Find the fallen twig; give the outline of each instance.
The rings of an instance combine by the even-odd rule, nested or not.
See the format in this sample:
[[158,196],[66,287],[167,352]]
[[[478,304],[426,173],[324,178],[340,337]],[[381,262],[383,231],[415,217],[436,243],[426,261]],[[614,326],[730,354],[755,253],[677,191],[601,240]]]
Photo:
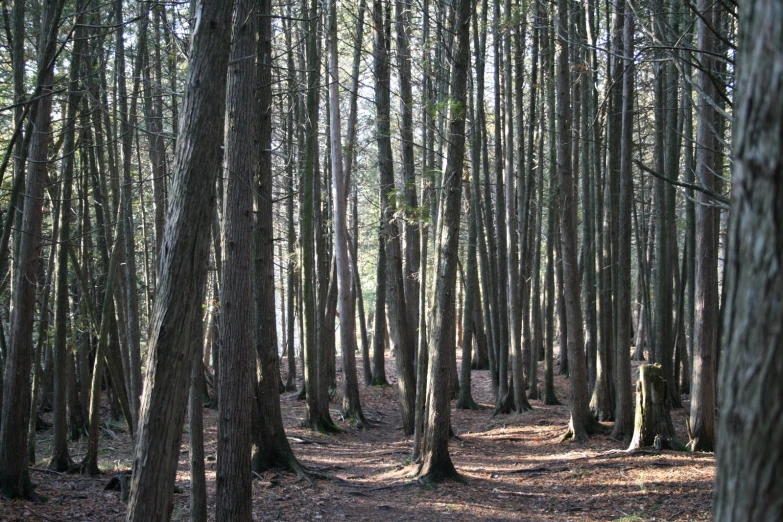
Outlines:
[[57,471],[44,468],[31,467],[28,469],[40,472],[45,473],[53,474],[59,476],[64,476],[65,474]]

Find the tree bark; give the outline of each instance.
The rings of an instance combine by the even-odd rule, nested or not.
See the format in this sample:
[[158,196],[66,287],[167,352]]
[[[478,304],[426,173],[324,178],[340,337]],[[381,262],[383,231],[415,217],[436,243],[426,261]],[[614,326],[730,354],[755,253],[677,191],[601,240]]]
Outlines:
[[630,440],[632,432],[632,416],[631,364],[629,351],[630,329],[632,321],[631,312],[631,212],[633,203],[632,166],[631,159],[632,155],[634,79],[633,52],[634,20],[631,6],[626,3],[624,18],[624,59],[622,125],[620,171],[620,195],[618,214],[617,268],[616,323],[615,350],[616,394],[614,417],[615,421],[612,437],[616,439]]
[[39,254],[42,246],[41,229],[44,189],[46,182],[47,153],[50,140],[49,128],[52,101],[53,65],[57,31],[64,1],[48,0],[43,7],[39,45],[38,67],[41,71],[42,97],[39,101],[30,141],[28,156],[30,160],[26,179],[24,208],[21,218],[21,233],[17,257],[18,269],[14,271],[14,281],[12,301],[14,305],[10,323],[11,336],[6,357],[2,412],[0,419],[0,493],[8,497],[37,498],[29,477],[25,450],[30,402],[30,369],[33,350],[33,320],[35,304],[35,285]]
[[414,325],[410,325],[405,295],[400,234],[396,215],[398,206],[396,202],[390,128],[390,75],[388,57],[390,26],[389,13],[384,19],[382,1],[374,0],[373,11],[376,88],[378,156],[382,207],[384,214],[384,238],[386,242],[386,255],[388,314],[388,322],[392,339],[396,347],[395,355],[403,421],[403,430],[406,435],[412,435],[414,431],[415,417],[415,377],[413,360],[416,352],[415,348]]
[[328,58],[329,80],[332,184],[335,259],[338,290],[338,308],[340,319],[340,334],[343,375],[343,411],[347,417],[353,419],[362,427],[366,424],[360,403],[355,355],[357,349],[354,301],[351,295],[351,263],[349,254],[347,220],[347,194],[344,176],[340,109],[337,31],[337,9],[335,0],[328,0],[327,5],[329,20],[328,37]]
[[[273,180],[272,157],[272,38],[271,1],[263,0],[258,4],[259,34],[257,53],[259,62],[255,78],[257,111],[255,121],[258,151],[258,160],[256,176],[255,204],[257,215],[253,236],[254,260],[254,301],[255,359],[257,363],[257,377],[254,381],[253,443],[252,470],[261,473],[271,468],[282,467],[304,478],[305,470],[294,455],[284,430],[279,396],[280,362],[278,353],[275,314],[274,266],[272,252],[274,241],[272,197]],[[289,287],[289,294],[293,295],[294,289]],[[294,361],[293,354],[289,353],[290,361]]]
[[195,345],[201,338],[201,314],[209,248],[209,234],[204,234],[213,216],[215,178],[220,168],[226,81],[230,42],[231,3],[207,2],[202,5],[194,28],[180,124],[168,217],[161,251],[160,274],[150,326],[146,381],[142,403],[127,518],[129,522],[171,519],[172,497],[178,452],[170,450],[179,447],[191,366]]
[[588,399],[586,375],[586,363],[581,353],[584,346],[582,312],[580,304],[580,285],[577,260],[577,212],[571,161],[570,143],[573,138],[571,126],[570,109],[570,71],[568,41],[568,0],[557,0],[557,19],[555,23],[559,48],[557,80],[558,142],[557,159],[560,181],[561,243],[563,258],[563,286],[568,328],[568,356],[570,364],[570,400],[571,418],[565,438],[581,442],[587,440],[589,424],[593,420],[588,408]]
[[[696,224],[695,310],[693,352],[693,372],[690,417],[691,440],[688,447],[693,451],[713,451],[716,443],[715,424],[716,388],[719,298],[718,289],[718,255],[715,222],[716,209],[712,205],[712,199],[702,191],[697,195]],[[713,104],[717,93],[712,79],[717,65],[715,58],[706,53],[716,51],[716,35],[711,31],[717,7],[705,0],[700,0],[698,5],[701,15],[697,22],[698,46],[704,52],[700,59],[702,66],[698,74],[699,95],[698,102],[698,126],[696,142],[696,179],[707,189],[715,188],[718,162],[716,150],[718,143],[714,132],[717,113]]]
[[783,463],[783,447],[778,443],[783,435],[783,404],[774,398],[783,394],[783,328],[783,274],[780,270],[783,232],[783,47],[783,5],[776,1],[758,0],[740,4],[740,29],[744,37],[738,58],[733,137],[734,167],[725,282],[726,286],[719,382],[717,455],[714,512],[716,521],[783,519],[783,483],[779,478]]
[[432,342],[429,353],[426,417],[423,444],[423,460],[418,472],[421,479],[428,481],[451,479],[461,480],[452,463],[448,450],[450,423],[450,400],[447,357],[450,349],[445,343],[454,329],[455,287],[457,272],[460,218],[461,185],[465,146],[465,117],[467,78],[470,66],[469,53],[469,33],[472,2],[468,0],[459,0],[455,6],[457,45],[453,58],[451,83],[454,102],[450,114],[448,152],[443,182],[444,194],[443,200],[442,231],[438,244],[436,285],[431,324]]

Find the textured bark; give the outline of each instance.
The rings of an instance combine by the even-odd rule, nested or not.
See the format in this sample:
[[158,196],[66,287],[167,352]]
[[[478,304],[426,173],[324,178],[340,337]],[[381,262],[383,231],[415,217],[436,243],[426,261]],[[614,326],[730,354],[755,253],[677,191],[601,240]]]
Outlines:
[[632,320],[631,313],[631,212],[633,203],[632,150],[634,81],[633,50],[634,21],[632,7],[626,3],[624,26],[624,59],[620,185],[620,195],[618,207],[618,228],[617,271],[617,293],[615,297],[617,319],[616,324],[615,349],[616,395],[614,416],[615,420],[612,437],[616,439],[630,440],[632,432],[632,408],[631,367],[628,341],[631,337],[630,329]]
[[38,65],[41,72],[42,97],[39,102],[33,125],[28,156],[30,160],[26,177],[24,210],[21,216],[21,233],[17,254],[17,268],[14,272],[13,307],[10,323],[11,336],[6,357],[2,412],[0,419],[0,493],[8,497],[36,498],[28,472],[25,449],[30,403],[30,371],[33,348],[33,320],[35,305],[35,285],[39,257],[42,244],[41,229],[44,188],[46,181],[46,161],[50,138],[49,129],[52,100],[51,89],[53,78],[52,71],[56,40],[55,36],[64,2],[51,0],[44,3],[41,24]]
[[[693,372],[690,415],[691,440],[689,444],[690,450],[713,451],[716,443],[715,431],[716,379],[718,352],[718,251],[715,221],[716,211],[709,196],[702,192],[697,195],[696,224],[695,309],[693,351]],[[701,59],[702,67],[698,74],[699,95],[698,102],[698,126],[696,142],[696,179],[707,189],[715,189],[718,160],[716,150],[718,143],[714,132],[717,114],[713,104],[717,94],[713,81],[717,64],[715,58],[705,54]],[[698,47],[705,51],[712,52],[716,51],[716,36],[712,31],[716,7],[706,0],[701,0],[698,6],[703,17],[697,21]]]
[[[247,59],[256,52],[256,15],[253,0],[241,0],[236,3],[233,17],[232,44],[226,94],[224,185],[222,236],[223,245],[221,297],[221,330],[224,343],[220,355],[220,372],[221,392],[219,396],[216,480],[216,520],[248,521],[252,519],[252,476],[248,471],[251,466],[251,428],[252,402],[246,399],[252,395],[254,370],[253,359],[253,242],[247,239],[253,237],[253,193],[246,188],[252,186],[257,154],[255,127],[256,107],[254,92],[256,68],[254,59]],[[274,309],[268,312],[274,318]]]
[[378,257],[376,275],[376,290],[374,320],[372,381],[373,385],[383,386],[388,385],[385,369],[385,350],[386,328],[386,298],[387,290],[385,259],[385,241],[379,229],[379,242]]
[[[133,139],[133,129],[135,122],[136,93],[138,89],[138,79],[134,85],[131,107],[129,110],[127,87],[125,74],[117,74],[117,93],[119,105],[120,133],[119,138],[122,144],[122,171],[121,202],[122,208],[121,217],[124,228],[124,260],[123,264],[124,276],[124,302],[125,306],[124,322],[128,363],[126,370],[126,381],[134,431],[137,431],[138,422],[139,404],[142,386],[139,323],[137,277],[136,269],[135,228],[133,220],[133,182],[131,174]],[[122,0],[117,0],[115,4],[115,20],[117,24],[115,61],[118,71],[125,71],[124,29]],[[142,40],[146,38],[146,29],[142,27]],[[143,16],[145,27],[147,18]]]
[[327,6],[329,15],[328,40],[328,58],[329,82],[332,185],[335,259],[338,291],[338,308],[340,319],[340,334],[343,375],[343,411],[347,417],[353,419],[361,426],[366,424],[360,403],[355,355],[357,349],[354,301],[351,294],[351,263],[348,244],[347,199],[344,175],[340,108],[337,33],[337,8],[334,0],[329,0]]
[[586,363],[581,353],[583,346],[583,329],[582,310],[580,304],[580,286],[577,258],[577,212],[571,158],[570,143],[573,138],[571,127],[570,108],[570,79],[568,39],[568,0],[557,0],[557,18],[555,25],[559,50],[558,54],[557,89],[557,106],[558,118],[557,122],[558,140],[557,154],[560,183],[561,244],[563,267],[563,287],[568,329],[568,357],[570,364],[570,402],[571,418],[565,438],[571,438],[580,442],[588,438],[588,428],[592,417],[588,409]]
[[442,230],[438,243],[436,283],[431,325],[432,344],[430,348],[427,381],[427,400],[423,447],[423,460],[418,473],[423,480],[436,481],[447,479],[460,479],[449,456],[448,445],[450,427],[450,396],[447,376],[448,366],[446,359],[450,349],[446,344],[454,330],[455,288],[457,273],[459,239],[461,186],[465,147],[465,125],[467,78],[470,66],[469,53],[469,33],[472,2],[468,0],[460,0],[455,6],[456,16],[455,27],[457,38],[457,47],[453,56],[451,85],[454,102],[450,114],[448,151],[443,183],[444,195],[443,199]]
[[674,430],[669,412],[670,408],[667,385],[660,365],[643,364],[639,368],[639,377],[636,388],[636,406],[633,435],[628,450],[655,446],[657,450],[663,448],[672,449],[680,449],[681,445],[677,443]]
[[200,358],[201,347],[197,344],[190,377],[188,405],[189,451],[190,487],[190,522],[207,522],[207,495],[205,473],[204,449],[203,414],[203,400],[202,389],[204,385],[204,367]]
[[172,512],[172,496],[178,453],[170,449],[179,447],[193,353],[197,342],[201,339],[201,315],[209,249],[209,234],[203,234],[213,216],[215,178],[220,168],[226,80],[230,41],[231,3],[209,2],[202,5],[193,33],[188,74],[185,87],[168,218],[161,251],[160,275],[150,326],[146,381],[142,402],[127,521],[169,520]]
[[[280,363],[278,353],[275,314],[274,261],[272,256],[274,240],[272,197],[273,180],[272,159],[272,49],[271,1],[263,0],[258,4],[260,28],[257,51],[259,63],[256,76],[256,91],[257,114],[255,122],[258,141],[258,161],[256,177],[255,204],[257,215],[253,236],[254,260],[254,302],[255,358],[258,372],[254,384],[255,399],[252,406],[258,410],[253,412],[253,443],[252,470],[261,473],[271,468],[285,468],[301,478],[305,476],[305,471],[294,455],[284,430],[279,396]],[[294,360],[293,355],[289,353],[290,360]],[[288,289],[291,296],[294,289]]]
[[[70,471],[73,465],[68,449],[68,433],[66,405],[69,382],[67,378],[67,363],[69,356],[67,329],[69,309],[68,282],[68,258],[71,247],[71,220],[72,212],[71,203],[74,183],[75,139],[76,111],[81,101],[81,93],[79,89],[80,61],[84,48],[83,29],[76,27],[74,50],[71,62],[69,93],[66,114],[65,134],[63,139],[62,186],[62,194],[59,238],[61,243],[58,250],[55,310],[54,383],[52,456],[48,466],[55,471]],[[78,24],[83,20],[82,16],[76,19]]]
[[418,327],[418,305],[419,283],[417,275],[420,262],[420,248],[417,218],[418,205],[415,176],[413,125],[413,100],[411,82],[410,26],[411,6],[407,0],[395,0],[395,25],[397,40],[398,75],[400,103],[400,130],[402,165],[403,194],[405,199],[405,212],[406,220],[404,224],[405,244],[404,284],[409,327],[412,331],[415,340]]
[[[496,316],[498,320],[498,368],[499,380],[496,401],[495,413],[507,413],[511,410],[509,401],[513,399],[513,394],[509,396],[508,380],[509,376],[508,368],[510,340],[508,291],[509,285],[507,224],[504,182],[503,145],[503,127],[501,117],[501,87],[500,71],[503,67],[503,59],[501,38],[495,37],[494,44],[495,70],[494,74],[495,92],[494,108],[495,120],[495,226],[497,248],[496,253],[497,279],[497,309]],[[500,0],[494,0],[493,24],[494,35],[500,35]]]
[[479,409],[472,396],[471,375],[473,345],[476,337],[473,318],[473,312],[476,303],[476,299],[480,299],[480,295],[477,295],[478,285],[478,271],[476,255],[477,230],[476,205],[479,196],[468,187],[467,192],[470,203],[470,209],[468,217],[467,260],[465,267],[466,277],[462,322],[463,335],[461,344],[462,354],[460,385],[456,407],[460,409]]
[[[307,406],[306,415],[303,424],[313,430],[325,432],[338,430],[331,418],[328,407],[328,381],[320,376],[325,374],[325,363],[319,353],[323,351],[319,343],[321,336],[319,330],[323,321],[323,308],[317,300],[316,281],[316,235],[315,218],[321,211],[316,202],[316,193],[320,194],[320,181],[317,177],[318,146],[317,135],[320,96],[319,92],[320,80],[320,57],[318,45],[318,34],[319,18],[316,14],[317,10],[317,2],[313,1],[304,10],[304,18],[308,19],[306,28],[308,32],[306,47],[307,68],[308,73],[306,82],[308,86],[305,117],[305,157],[301,177],[300,239],[302,267],[301,280],[302,289],[304,378]],[[320,284],[328,283],[328,276]],[[325,306],[325,295],[321,301]],[[309,11],[314,13],[310,18]]]
[[396,347],[395,354],[403,423],[403,430],[406,435],[412,435],[414,431],[415,417],[415,377],[413,360],[415,356],[415,325],[410,324],[405,295],[400,234],[396,215],[398,207],[394,181],[393,163],[390,128],[390,72],[388,54],[390,26],[389,12],[384,18],[383,11],[383,3],[379,0],[373,0],[373,14],[376,87],[378,158],[382,207],[384,214],[384,238],[386,242],[385,260],[387,273],[388,322],[393,343]]
[[740,4],[740,31],[745,35],[738,59],[733,152],[735,157],[726,267],[726,287],[721,358],[714,514],[717,521],[783,519],[783,482],[779,479],[783,465],[783,405],[778,399],[783,393],[783,303],[782,240],[783,236],[783,5],[778,1],[758,0]]

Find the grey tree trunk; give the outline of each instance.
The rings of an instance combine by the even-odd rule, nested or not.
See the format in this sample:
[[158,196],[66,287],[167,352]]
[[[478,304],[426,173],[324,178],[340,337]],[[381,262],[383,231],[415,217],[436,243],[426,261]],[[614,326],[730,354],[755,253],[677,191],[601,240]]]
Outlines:
[[327,39],[329,48],[328,55],[330,109],[332,186],[335,260],[338,290],[338,309],[340,317],[340,333],[343,374],[343,410],[347,417],[355,420],[361,426],[366,424],[360,404],[355,355],[357,349],[354,301],[351,294],[351,262],[349,254],[347,220],[347,194],[344,176],[340,107],[337,32],[337,10],[334,0],[330,0],[327,4],[329,23]]
[[418,471],[419,477],[426,481],[439,481],[447,479],[460,479],[449,456],[448,445],[450,427],[450,398],[447,356],[451,350],[446,344],[454,330],[455,288],[457,273],[459,239],[461,187],[465,145],[465,116],[467,81],[470,66],[469,53],[470,44],[469,35],[472,1],[460,0],[455,6],[456,15],[455,26],[457,45],[453,58],[451,81],[454,103],[450,112],[449,136],[447,160],[443,181],[444,198],[443,196],[442,232],[438,241],[436,288],[433,304],[431,327],[432,342],[429,353],[426,412],[423,446],[423,460]]
[[617,292],[615,305],[617,317],[615,343],[615,368],[616,382],[615,421],[612,433],[613,438],[626,441],[630,440],[633,431],[631,375],[631,363],[628,343],[631,338],[630,326],[632,321],[631,312],[631,213],[633,202],[632,155],[634,80],[633,51],[634,21],[632,7],[626,3],[624,21],[624,60],[620,181],[620,194],[618,213],[617,286]]
[[780,269],[783,231],[783,91],[783,5],[776,1],[742,2],[740,9],[740,30],[744,36],[739,55],[733,131],[734,170],[725,281],[726,285],[720,378],[716,482],[714,497],[714,514],[717,521],[783,519],[783,483],[779,479],[779,470],[783,468],[783,447],[778,443],[783,435],[783,406],[780,401],[764,399],[782,396],[783,386],[780,376],[783,371],[783,300],[783,273]]
[[[718,306],[719,302],[717,265],[718,257],[715,223],[716,209],[712,206],[713,200],[702,191],[697,195],[696,226],[695,308],[693,354],[693,372],[690,417],[691,440],[688,447],[693,451],[713,451],[716,441],[715,433],[716,379],[718,356]],[[716,50],[716,36],[712,31],[717,7],[705,0],[701,0],[698,5],[702,15],[697,22],[698,46],[705,53],[701,58],[702,67],[698,73],[699,96],[698,101],[698,125],[696,143],[696,178],[707,190],[715,188],[718,162],[716,150],[718,143],[714,132],[717,113],[713,104],[717,93],[713,81],[713,75],[718,64],[714,57],[707,54]]]
[[[255,79],[257,108],[255,121],[258,151],[258,160],[255,185],[255,204],[257,215],[253,236],[254,259],[253,266],[255,277],[253,282],[255,346],[255,359],[257,363],[257,376],[254,380],[253,444],[252,470],[260,473],[272,468],[284,468],[304,479],[305,471],[294,455],[284,430],[279,395],[280,364],[277,346],[277,336],[275,314],[274,264],[272,254],[274,243],[272,197],[273,180],[272,161],[272,41],[271,1],[265,0],[258,3],[259,35],[256,53],[259,61]],[[293,354],[289,353],[290,360],[295,362]],[[293,295],[293,288],[289,288],[289,294]]]
[[[498,361],[499,384],[496,399],[495,414],[510,412],[512,408],[513,392],[510,396],[508,386],[509,372],[508,368],[510,340],[508,291],[509,285],[507,224],[504,182],[503,137],[501,115],[501,88],[500,71],[503,67],[503,52],[499,37],[495,37],[494,42],[495,70],[494,76],[495,88],[494,114],[495,114],[495,228],[497,247],[496,256],[498,293],[497,297],[498,341],[499,348]],[[495,35],[500,35],[500,0],[494,0],[493,29]]]
[[149,338],[146,383],[144,390],[127,517],[127,521],[169,520],[171,516],[173,487],[178,453],[170,450],[179,446],[195,343],[201,340],[201,315],[209,249],[209,234],[188,234],[187,231],[208,229],[214,210],[214,181],[220,168],[226,81],[230,42],[231,3],[209,2],[202,5],[193,34],[177,146],[168,219],[161,252],[160,278],[155,298]]
[[[383,386],[388,385],[385,369],[386,312],[386,303],[387,285],[385,261],[385,240],[382,235],[381,231],[383,227],[382,222],[378,232],[379,247],[378,251],[376,277],[376,290],[374,320],[373,349],[372,385]],[[381,223],[383,219],[383,212],[381,218]]]
[[[68,257],[72,247],[71,226],[74,165],[76,154],[75,148],[76,112],[81,103],[81,92],[79,88],[81,55],[84,51],[83,29],[77,25],[74,37],[74,46],[69,75],[69,92],[66,113],[65,134],[63,138],[63,157],[61,174],[62,186],[62,194],[59,238],[60,242],[57,261],[57,279],[55,303],[54,386],[52,455],[49,464],[50,469],[61,472],[70,471],[73,465],[68,449],[68,431],[66,406],[67,398],[67,361],[70,356],[67,344],[67,327],[69,311],[68,278]],[[76,24],[82,23],[84,17],[79,15]]]
[[570,113],[570,70],[568,40],[568,0],[558,0],[555,27],[559,50],[557,58],[557,118],[558,143],[557,154],[560,183],[561,242],[563,268],[563,287],[568,329],[568,356],[570,364],[570,398],[571,420],[564,438],[584,442],[588,437],[588,429],[592,419],[588,406],[586,363],[581,353],[583,349],[583,329],[582,310],[580,304],[580,286],[577,258],[577,212],[571,161],[570,143],[573,138]]
[[[117,23],[115,60],[117,69],[123,73],[117,75],[120,127],[120,140],[122,144],[122,169],[123,181],[121,189],[124,248],[125,259],[123,264],[125,296],[125,330],[128,358],[127,378],[126,379],[134,431],[137,430],[142,385],[138,306],[138,296],[135,251],[135,231],[132,206],[133,199],[132,192],[133,184],[131,172],[133,134],[131,116],[135,121],[135,96],[129,111],[125,67],[123,4],[122,0],[117,0],[115,4],[115,22]],[[133,90],[135,95],[138,88],[136,83]],[[143,32],[142,37],[147,37]]]
[[190,491],[190,522],[207,522],[207,494],[205,472],[204,449],[203,414],[203,398],[202,391],[204,384],[204,367],[200,357],[202,349],[198,343],[192,365],[190,380],[188,403],[189,453],[189,462],[191,486]]
[[[308,87],[305,126],[305,158],[301,178],[300,237],[302,268],[302,299],[304,340],[304,377],[307,405],[306,416],[302,424],[313,430],[325,432],[340,431],[330,417],[328,405],[328,383],[325,377],[325,362],[319,354],[322,350],[319,329],[323,320],[323,309],[316,293],[316,233],[322,233],[315,226],[316,214],[320,214],[321,210],[316,204],[316,191],[320,192],[320,181],[317,177],[318,126],[320,73],[320,58],[318,42],[319,17],[317,15],[317,2],[313,0],[308,9],[304,9],[304,18],[308,20],[306,52],[308,73],[307,80]],[[328,282],[328,277],[322,284]]]
[[256,52],[257,17],[253,0],[239,0],[235,6],[232,27],[232,44],[226,93],[224,184],[222,235],[223,244],[221,300],[221,332],[224,343],[220,355],[220,374],[221,390],[218,403],[218,425],[215,516],[217,520],[248,521],[252,519],[252,476],[248,471],[251,466],[251,428],[252,402],[246,399],[252,396],[254,379],[252,362],[254,341],[253,292],[253,243],[247,239],[253,237],[253,193],[247,188],[252,185],[257,155],[255,126],[256,110],[254,91],[256,76],[255,59],[246,59]]
[[17,259],[18,267],[14,272],[14,281],[12,301],[14,305],[10,323],[11,336],[6,357],[2,412],[0,419],[0,493],[8,497],[36,498],[29,476],[25,450],[30,402],[30,370],[33,351],[33,320],[35,305],[35,285],[38,260],[42,244],[41,229],[44,189],[46,182],[46,162],[50,137],[49,130],[52,101],[53,63],[56,41],[56,34],[64,1],[50,0],[44,3],[40,25],[42,29],[38,47],[38,67],[41,72],[42,97],[39,101],[34,121],[28,155],[30,161],[25,185],[26,199],[21,217],[21,231]]
[[384,214],[384,234],[386,242],[386,253],[388,322],[392,339],[396,347],[396,359],[403,423],[403,430],[406,435],[413,435],[415,420],[415,377],[413,360],[415,356],[415,327],[410,324],[405,295],[400,234],[396,215],[397,211],[394,178],[390,128],[390,72],[389,61],[390,18],[388,14],[384,18],[382,2],[374,0],[373,11],[376,88],[378,157],[382,207]]
[[[406,0],[395,0],[395,26],[397,38],[398,79],[400,92],[400,130],[402,165],[403,192],[405,200],[405,212],[406,220],[404,224],[405,242],[404,284],[409,327],[412,331],[414,340],[418,329],[418,295],[420,290],[417,274],[419,270],[420,258],[419,226],[416,219],[418,207],[414,159],[413,114],[413,100],[411,82],[410,20],[411,12],[411,5]],[[416,357],[414,351],[411,357]]]

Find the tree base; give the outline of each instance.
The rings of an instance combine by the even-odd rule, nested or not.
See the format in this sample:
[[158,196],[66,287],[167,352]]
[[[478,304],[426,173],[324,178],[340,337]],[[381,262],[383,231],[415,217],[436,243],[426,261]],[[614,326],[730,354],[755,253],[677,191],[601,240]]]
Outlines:
[[634,431],[628,450],[644,447],[656,447],[656,449],[678,449],[683,446],[677,441],[669,412],[670,408],[667,384],[660,365],[643,364],[639,368],[639,378],[636,389],[636,403]]
[[461,394],[456,404],[457,409],[473,410],[477,410],[484,409],[480,405],[476,403],[470,394],[467,394],[467,396],[463,396],[466,394]]
[[509,414],[515,410],[514,399],[512,393],[508,392],[505,397],[500,400],[496,406],[491,417],[493,418],[498,415],[505,414]]
[[515,409],[517,413],[522,413],[527,411],[531,411],[534,409],[527,399],[526,395],[523,392],[522,394],[520,403]]
[[374,386],[380,386],[385,387],[390,385],[386,379],[385,377],[374,377],[372,380],[371,385]]
[[323,416],[317,419],[303,419],[301,426],[304,428],[323,434],[338,434],[344,432],[341,428],[335,424],[331,418],[327,416]]
[[42,499],[35,491],[35,487],[32,483],[29,477],[29,472],[26,468],[22,476],[17,480],[8,480],[9,477],[4,476],[0,483],[0,496],[9,499],[17,499],[28,500],[38,504],[42,503]]
[[463,484],[468,484],[467,479],[457,472],[450,459],[436,463],[430,460],[425,460],[421,463],[415,475],[420,483],[425,484],[433,484],[451,481]]

